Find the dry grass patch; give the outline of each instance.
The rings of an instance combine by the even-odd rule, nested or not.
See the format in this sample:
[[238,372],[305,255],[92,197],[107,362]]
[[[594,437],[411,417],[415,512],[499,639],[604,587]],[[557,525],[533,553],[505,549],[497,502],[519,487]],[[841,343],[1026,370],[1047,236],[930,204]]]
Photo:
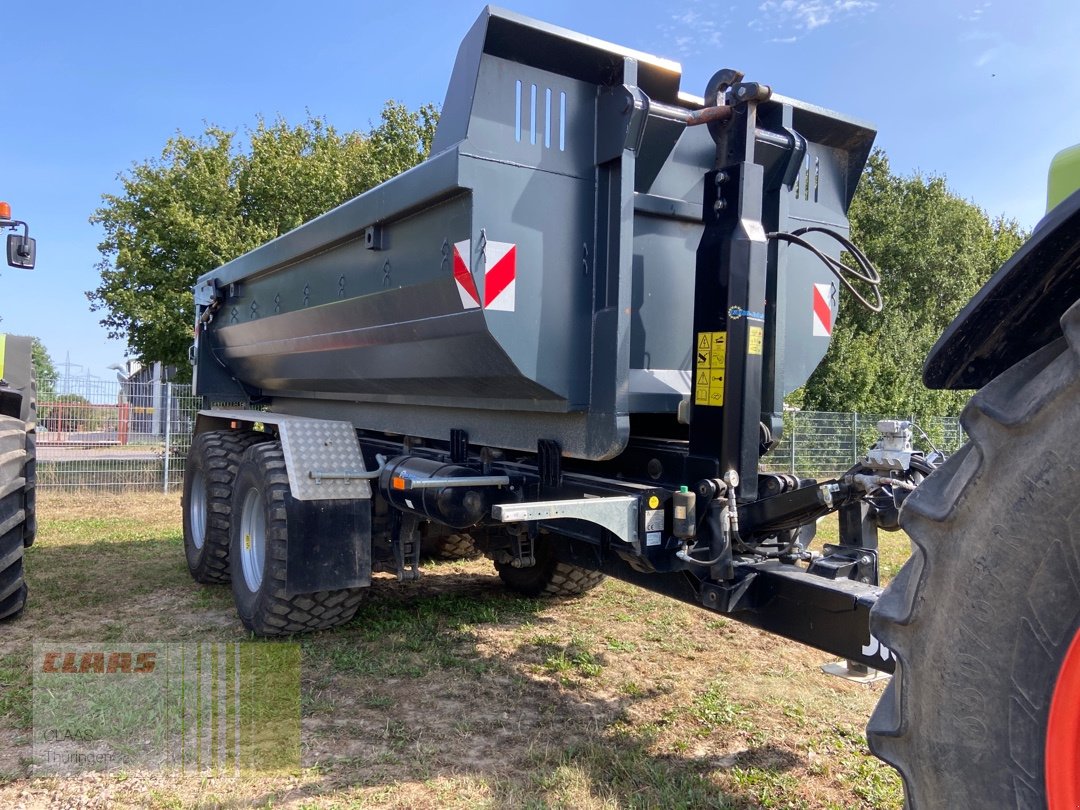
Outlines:
[[[883,687],[853,685],[818,672],[827,656],[718,616],[612,580],[577,601],[543,602],[508,596],[485,560],[426,564],[421,582],[407,585],[379,576],[356,620],[343,628],[302,638],[302,771],[258,780],[142,773],[35,779],[29,771],[29,649],[35,639],[132,642],[243,640],[227,587],[200,587],[189,580],[183,558],[178,495],[58,494],[43,492],[40,535],[28,562],[31,602],[25,616],[5,626],[0,663],[0,806],[173,807],[682,807],[901,807],[899,778],[867,753],[861,730]],[[907,553],[906,537],[886,534],[883,538],[884,570],[893,572]],[[835,539],[835,520],[822,525],[824,540]]]
[[124,522],[131,529],[133,521],[140,525],[173,532],[179,526],[180,514],[180,493],[174,489],[170,494],[154,491],[132,492],[113,492],[88,488],[69,492],[49,489],[40,490],[38,494],[38,506],[42,523],[56,529],[77,526],[80,520],[102,520]]

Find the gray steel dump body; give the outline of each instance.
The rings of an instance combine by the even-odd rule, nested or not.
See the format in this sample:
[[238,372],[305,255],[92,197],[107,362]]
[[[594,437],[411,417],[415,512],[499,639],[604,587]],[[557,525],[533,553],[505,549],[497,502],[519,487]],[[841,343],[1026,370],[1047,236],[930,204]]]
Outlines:
[[[426,162],[200,278],[195,300],[200,314],[216,296],[222,303],[196,342],[196,390],[211,402],[260,401],[278,412],[351,421],[359,428],[446,440],[452,429],[465,429],[472,444],[535,452],[538,440],[555,440],[567,456],[596,460],[614,458],[627,446],[631,413],[667,414],[674,424],[679,402],[690,393],[696,250],[702,231],[703,174],[716,165],[716,146],[706,126],[686,126],[686,116],[703,102],[679,93],[679,65],[488,7],[460,45],[431,156]],[[763,224],[770,231],[823,223],[839,231],[874,135],[870,127],[776,95],[760,106],[755,160],[765,167]],[[804,383],[826,351],[839,300],[836,281],[811,253],[771,244],[765,325],[766,373],[763,412],[779,412],[784,395]],[[834,244],[822,239],[818,247],[835,255]]]

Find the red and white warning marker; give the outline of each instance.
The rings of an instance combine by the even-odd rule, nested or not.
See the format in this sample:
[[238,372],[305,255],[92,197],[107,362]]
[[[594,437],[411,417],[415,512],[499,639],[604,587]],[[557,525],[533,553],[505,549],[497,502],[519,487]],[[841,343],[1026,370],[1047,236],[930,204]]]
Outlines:
[[516,244],[488,241],[486,245],[486,264],[484,298],[484,308],[490,310],[515,311],[516,265]]
[[453,266],[454,276],[461,301],[464,309],[480,308],[480,300],[470,268],[471,258],[470,241],[466,240],[454,244],[453,257]]
[[835,315],[830,304],[830,297],[834,294],[831,285],[814,283],[813,288],[813,321],[812,332],[813,336],[826,337],[831,336],[831,333]]
[[[483,308],[487,310],[515,311],[516,265],[516,244],[487,241],[485,249],[486,259],[484,286]],[[454,276],[463,308],[468,309],[480,308],[481,300],[471,270],[471,244],[469,239],[454,244]]]

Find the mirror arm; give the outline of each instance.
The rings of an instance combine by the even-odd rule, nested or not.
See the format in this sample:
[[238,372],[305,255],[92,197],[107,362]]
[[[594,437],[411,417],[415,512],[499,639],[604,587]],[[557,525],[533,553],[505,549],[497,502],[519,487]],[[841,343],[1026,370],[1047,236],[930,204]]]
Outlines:
[[0,227],[8,227],[13,230],[17,230],[18,226],[22,226],[23,232],[20,246],[17,250],[20,257],[27,257],[31,254],[28,246],[29,234],[29,228],[27,222],[16,220],[4,220],[0,222]]

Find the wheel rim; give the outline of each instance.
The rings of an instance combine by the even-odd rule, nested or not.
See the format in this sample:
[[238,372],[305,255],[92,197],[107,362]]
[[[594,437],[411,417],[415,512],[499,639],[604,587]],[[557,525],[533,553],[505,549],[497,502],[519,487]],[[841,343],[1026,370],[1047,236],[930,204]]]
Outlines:
[[241,540],[241,566],[245,582],[250,591],[254,592],[258,590],[261,584],[264,571],[266,539],[266,524],[261,495],[258,489],[252,488],[247,491],[243,503],[240,526]]
[[205,480],[202,470],[196,470],[193,475],[190,496],[188,505],[190,533],[194,548],[201,550],[205,542],[207,519],[207,506]]
[[1080,806],[1080,631],[1074,637],[1062,664],[1054,690],[1051,703],[1047,731],[1045,757],[1045,778],[1048,807],[1052,810],[1072,809]]

